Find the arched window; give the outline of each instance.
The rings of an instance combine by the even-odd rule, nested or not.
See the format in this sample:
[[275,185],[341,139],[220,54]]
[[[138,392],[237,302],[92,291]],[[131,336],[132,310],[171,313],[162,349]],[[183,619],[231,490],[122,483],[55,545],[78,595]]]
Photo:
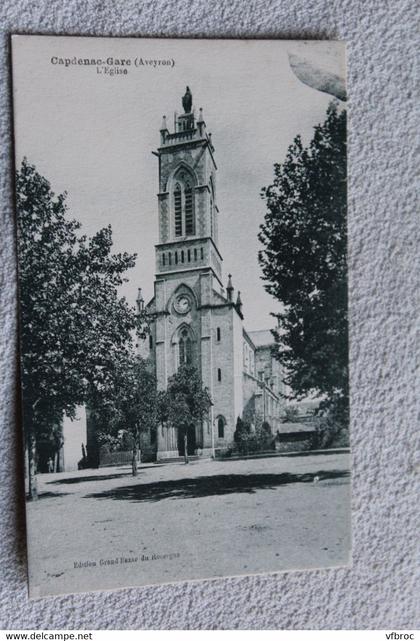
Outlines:
[[182,196],[181,185],[177,182],[174,189],[174,207],[175,229],[175,236],[182,236]]
[[195,235],[195,219],[194,196],[193,186],[194,182],[191,175],[185,170],[181,168],[176,174],[176,180],[173,191],[174,228],[175,236],[191,236]]
[[218,434],[218,438],[219,438],[223,439],[224,437],[225,422],[223,418],[224,417],[219,417],[217,422]]
[[193,197],[192,187],[189,182],[186,183],[184,194],[185,196],[185,233],[187,236],[194,235],[195,232],[194,227]]
[[193,363],[192,362],[192,342],[188,331],[185,327],[181,332],[179,340],[179,365],[189,364]]

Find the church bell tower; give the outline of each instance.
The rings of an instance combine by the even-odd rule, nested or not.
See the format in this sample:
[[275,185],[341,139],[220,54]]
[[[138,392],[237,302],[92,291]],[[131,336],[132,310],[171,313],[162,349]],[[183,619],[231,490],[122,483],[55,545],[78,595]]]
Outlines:
[[156,247],[156,274],[164,274],[187,270],[207,267],[211,269],[217,279],[221,281],[221,257],[218,250],[218,211],[216,201],[216,166],[211,135],[207,132],[202,109],[196,114],[190,90],[187,86],[182,102],[184,113],[174,115],[174,131],[170,134],[166,116],[163,117],[160,133],[160,146],[155,154],[159,160],[159,243]]
[[[224,294],[222,282],[222,259],[218,247],[218,211],[216,195],[216,165],[211,134],[207,132],[202,109],[195,110],[190,90],[188,86],[182,99],[183,114],[174,114],[174,128],[171,133],[165,115],[160,129],[160,145],[155,153],[159,162],[158,222],[159,236],[156,252],[155,295],[148,307],[154,319],[151,340],[151,353],[159,389],[166,389],[169,380],[183,364],[194,367],[212,398],[211,412],[201,422],[190,426],[191,430],[188,434],[189,453],[204,456],[214,455],[216,446],[223,447],[230,433],[226,426],[233,426],[241,410],[242,370],[242,314],[238,305],[233,302],[233,286]],[[183,454],[183,445],[174,425],[158,429],[157,448],[158,461]],[[217,439],[214,429],[216,419],[219,426]]]

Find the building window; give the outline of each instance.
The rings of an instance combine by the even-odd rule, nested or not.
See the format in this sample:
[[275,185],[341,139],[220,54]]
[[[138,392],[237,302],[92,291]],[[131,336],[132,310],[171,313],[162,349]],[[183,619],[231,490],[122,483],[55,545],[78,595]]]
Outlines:
[[217,422],[218,430],[218,438],[223,439],[224,437],[224,431],[225,423],[223,418],[221,417],[219,417]]
[[192,362],[192,341],[188,331],[185,327],[181,332],[179,342],[179,361],[180,365],[191,364]]
[[166,263],[166,258],[164,252],[162,255],[162,263],[164,267]]
[[187,259],[189,263],[191,260],[191,253],[190,249],[188,249],[187,254]]
[[221,339],[221,332],[220,327],[217,327],[216,333],[217,335],[217,341],[220,341]]
[[149,348],[152,349],[153,347],[153,338],[151,334],[149,336]]
[[197,261],[197,248],[195,248],[194,251],[194,261]]
[[221,370],[219,367],[217,370],[217,376],[218,382],[221,382],[222,378],[222,375]]
[[204,251],[202,246],[200,249],[201,258],[203,261],[204,257]]
[[175,264],[178,264],[178,253],[179,252],[175,251]]
[[172,263],[172,255],[170,251],[168,254],[168,262],[170,266]]
[[184,263],[184,250],[182,250],[181,253],[181,262]]

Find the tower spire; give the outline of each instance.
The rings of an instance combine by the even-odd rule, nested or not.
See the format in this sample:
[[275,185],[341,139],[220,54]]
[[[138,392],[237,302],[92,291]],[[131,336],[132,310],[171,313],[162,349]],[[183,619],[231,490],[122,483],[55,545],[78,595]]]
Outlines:
[[144,300],[142,294],[142,288],[138,288],[138,294],[136,300],[137,309],[139,314],[144,310]]
[[228,301],[232,301],[233,299],[233,294],[234,288],[232,284],[232,276],[229,272],[228,277],[228,281],[226,289],[227,293]]
[[166,116],[164,115],[162,119],[162,123],[160,128],[161,140],[161,144],[163,144],[165,143],[166,137],[169,132],[167,126]]
[[197,122],[198,132],[200,137],[204,137],[205,133],[204,134],[205,130],[206,127],[203,115],[203,110],[201,106],[199,109],[199,114]]
[[236,309],[241,318],[243,318],[242,311],[242,305],[241,294],[239,290],[238,291],[236,303]]

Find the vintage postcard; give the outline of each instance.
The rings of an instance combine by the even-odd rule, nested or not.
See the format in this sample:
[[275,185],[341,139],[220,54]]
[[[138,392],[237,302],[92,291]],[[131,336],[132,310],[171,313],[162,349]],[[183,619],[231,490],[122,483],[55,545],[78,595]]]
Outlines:
[[345,43],[330,41],[210,40],[68,37],[15,35],[12,40],[21,357],[29,582],[30,597],[179,581],[348,565],[350,556],[350,471],[348,368]]

